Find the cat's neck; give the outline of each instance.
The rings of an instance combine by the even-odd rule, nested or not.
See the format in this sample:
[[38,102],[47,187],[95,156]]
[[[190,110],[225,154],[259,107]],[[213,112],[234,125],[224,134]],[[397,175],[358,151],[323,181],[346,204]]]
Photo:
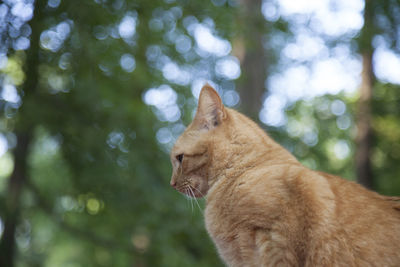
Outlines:
[[243,115],[233,110],[228,109],[230,121],[230,128],[227,132],[230,136],[231,143],[227,144],[222,142],[215,144],[219,150],[227,153],[219,153],[214,157],[210,175],[209,185],[210,187],[219,179],[225,177],[229,179],[234,179],[242,175],[249,170],[261,166],[268,166],[286,164],[300,164],[295,157],[273,140],[255,123]]

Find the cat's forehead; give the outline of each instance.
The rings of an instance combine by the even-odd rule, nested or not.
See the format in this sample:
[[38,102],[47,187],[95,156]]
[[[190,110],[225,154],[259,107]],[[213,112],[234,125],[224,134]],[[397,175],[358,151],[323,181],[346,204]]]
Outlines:
[[173,147],[171,151],[171,154],[178,153],[183,153],[185,149],[194,145],[198,140],[200,136],[200,135],[199,131],[194,130],[190,127],[188,127],[178,138]]
[[186,134],[187,128],[178,138],[175,143],[171,150],[171,155],[172,155],[178,151],[178,150],[182,150],[182,146],[184,146],[187,133]]
[[173,149],[178,149],[182,146],[189,142],[191,142],[191,136],[193,136],[194,135],[189,132],[192,132],[188,129],[186,129],[178,138],[176,141],[174,146]]

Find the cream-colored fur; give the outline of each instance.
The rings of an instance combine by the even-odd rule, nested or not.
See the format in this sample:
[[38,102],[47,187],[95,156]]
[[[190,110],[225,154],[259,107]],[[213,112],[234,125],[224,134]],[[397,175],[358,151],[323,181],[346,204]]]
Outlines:
[[218,250],[221,257],[228,266],[400,266],[400,205],[397,198],[385,197],[366,189],[359,185],[328,174],[311,170],[301,165],[291,154],[270,138],[252,121],[236,111],[224,107],[220,98],[213,88],[207,85],[201,91],[197,113],[193,121],[178,140],[171,152],[171,160],[173,167],[171,185],[181,192],[193,197],[206,197],[207,201],[205,216],[206,227]]

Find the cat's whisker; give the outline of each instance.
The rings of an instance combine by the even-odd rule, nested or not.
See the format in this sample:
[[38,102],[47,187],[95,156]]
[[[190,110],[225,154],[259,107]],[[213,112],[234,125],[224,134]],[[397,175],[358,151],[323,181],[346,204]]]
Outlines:
[[189,192],[190,187],[186,187],[185,189],[185,193],[186,193],[190,202],[191,206],[192,214],[194,209],[193,207],[193,203],[190,191]]
[[203,212],[197,200],[197,198],[196,198],[194,193],[192,189],[195,188],[193,189],[197,189],[194,187],[190,187],[189,185],[189,188],[191,192],[191,193],[193,196],[193,198],[199,209],[202,214],[203,214]]
[[186,197],[188,208],[191,206],[190,201],[191,203],[190,198],[189,196],[188,196],[186,188],[181,188],[180,190],[184,191],[180,193],[183,195],[184,195],[185,199]]
[[200,190],[195,187],[192,188],[194,189],[202,196],[200,197],[204,197],[204,196]]
[[[191,202],[193,205],[193,194],[189,185],[187,188],[187,191]],[[192,211],[193,213],[193,208]]]

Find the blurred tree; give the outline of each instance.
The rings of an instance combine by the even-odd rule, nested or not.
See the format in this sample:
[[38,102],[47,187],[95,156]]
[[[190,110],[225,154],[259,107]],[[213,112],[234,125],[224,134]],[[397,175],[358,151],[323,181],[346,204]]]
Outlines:
[[[220,5],[199,2],[145,1],[128,2],[122,1],[50,1],[38,0],[33,3],[28,1],[7,1],[0,4],[1,13],[9,28],[2,28],[1,39],[9,48],[0,55],[6,59],[6,66],[2,67],[1,131],[6,138],[10,151],[14,166],[11,174],[1,178],[0,193],[0,219],[1,237],[0,266],[62,266],[68,264],[84,266],[217,266],[221,264],[204,228],[199,211],[194,212],[181,196],[169,188],[170,166],[163,151],[165,138],[172,134],[177,135],[182,131],[182,120],[188,120],[194,104],[183,89],[185,75],[171,76],[177,70],[190,65],[210,66],[210,78],[216,77],[213,66],[220,56],[201,54],[194,42],[196,35],[209,31],[214,35],[213,24],[228,20],[233,8],[227,3]],[[226,42],[219,37],[212,37],[224,47],[223,56],[229,53]],[[229,26],[221,26],[219,34],[229,36]],[[173,84],[182,94],[177,94],[168,84]],[[180,115],[178,104],[187,112]],[[150,109],[144,102],[154,104]]]
[[362,67],[360,91],[360,96],[358,104],[357,117],[357,132],[356,141],[357,147],[355,156],[356,162],[357,181],[361,184],[371,189],[373,185],[373,180],[370,157],[371,158],[372,133],[371,122],[371,102],[374,80],[374,76],[372,63],[373,53],[372,41],[375,34],[375,29],[373,20],[374,10],[373,1],[366,0],[364,10],[364,23],[360,37],[360,53],[362,57]]
[[356,141],[357,147],[355,156],[356,162],[357,181],[365,186],[369,188],[375,187],[378,182],[374,180],[373,172],[371,162],[373,143],[372,117],[375,112],[372,108],[373,89],[377,86],[374,72],[373,63],[374,50],[377,48],[373,46],[373,41],[378,37],[383,37],[388,47],[394,48],[394,51],[398,50],[400,40],[400,36],[395,30],[398,26],[400,19],[397,12],[400,8],[400,3],[397,1],[375,1],[365,0],[364,15],[364,24],[358,39],[359,51],[362,58],[362,66],[360,94],[357,111],[357,132]]
[[374,87],[371,104],[371,109],[374,111],[372,115],[371,123],[374,133],[374,137],[372,141],[371,162],[373,174],[376,178],[374,181],[374,188],[380,192],[389,195],[400,195],[400,182],[399,175],[400,169],[399,165],[400,155],[400,96],[400,86],[381,82],[377,82]]
[[241,64],[242,76],[238,84],[238,90],[241,101],[240,107],[244,113],[256,120],[258,120],[258,114],[262,105],[263,96],[266,92],[265,83],[267,76],[267,58],[265,55],[264,39],[266,22],[261,12],[262,0],[240,0],[240,11],[239,15],[240,23],[238,22],[239,34],[234,42],[234,51],[240,60]]
[[[32,131],[35,126],[35,121],[29,120],[29,111],[27,111],[25,105],[20,110],[20,118],[16,120],[14,127],[15,131],[15,140],[17,145],[14,151],[14,168],[9,179],[5,199],[5,208],[3,216],[5,217],[4,228],[2,237],[0,241],[0,265],[14,267],[15,243],[14,239],[16,232],[17,225],[20,215],[20,206],[22,191],[24,186],[28,181],[28,172],[27,159],[33,135]],[[37,78],[39,73],[38,69],[39,59],[39,37],[41,30],[41,22],[42,16],[40,11],[44,7],[42,2],[40,8],[36,8],[32,19],[30,23],[30,27],[33,31],[31,38],[31,48],[27,51],[26,60],[24,66],[26,77],[22,89],[25,94],[26,102],[33,98],[37,89],[38,80]]]
[[[398,1],[365,1],[362,27],[356,32],[348,32],[341,35],[330,32],[325,33],[315,22],[322,22],[311,13],[303,17],[297,13],[287,20],[290,28],[299,27],[299,33],[295,33],[300,39],[310,33],[316,37],[315,41],[323,40],[325,44],[321,54],[315,59],[306,59],[292,50],[299,53],[300,49],[294,50],[298,43],[291,43],[285,47],[280,55],[285,59],[285,52],[290,51],[289,57],[292,61],[288,63],[288,59],[283,60],[280,71],[284,71],[289,66],[297,64],[306,68],[306,72],[291,72],[297,74],[306,75],[313,72],[314,62],[320,60],[328,55],[336,60],[333,55],[345,47],[362,60],[361,84],[357,96],[347,93],[343,93],[335,96],[327,95],[310,99],[301,99],[294,103],[276,94],[267,98],[283,100],[286,116],[285,120],[275,120],[285,123],[276,127],[271,127],[271,134],[297,156],[304,163],[312,168],[328,171],[350,179],[354,179],[366,186],[385,194],[400,194],[400,189],[397,183],[398,178],[387,174],[386,169],[390,169],[394,173],[399,171],[396,164],[390,165],[396,161],[391,153],[386,164],[383,164],[381,147],[387,140],[380,128],[377,133],[378,125],[383,126],[382,121],[391,121],[390,125],[395,128],[397,124],[393,118],[386,117],[385,109],[377,108],[377,103],[383,103],[389,99],[384,97],[377,98],[377,95],[392,95],[397,86],[383,82],[375,77],[375,69],[373,65],[376,50],[384,48],[399,55],[399,33],[397,29],[400,22],[398,14],[400,7]],[[333,14],[339,10],[332,4]],[[385,105],[394,109],[391,101]],[[280,86],[285,86],[285,81],[281,81]],[[311,21],[311,24],[305,24],[304,21]],[[327,36],[329,34],[335,35],[334,38]],[[351,89],[348,83],[346,90]],[[379,87],[380,93],[375,92]],[[294,76],[295,80],[302,80]],[[289,87],[291,83],[287,81]]]

